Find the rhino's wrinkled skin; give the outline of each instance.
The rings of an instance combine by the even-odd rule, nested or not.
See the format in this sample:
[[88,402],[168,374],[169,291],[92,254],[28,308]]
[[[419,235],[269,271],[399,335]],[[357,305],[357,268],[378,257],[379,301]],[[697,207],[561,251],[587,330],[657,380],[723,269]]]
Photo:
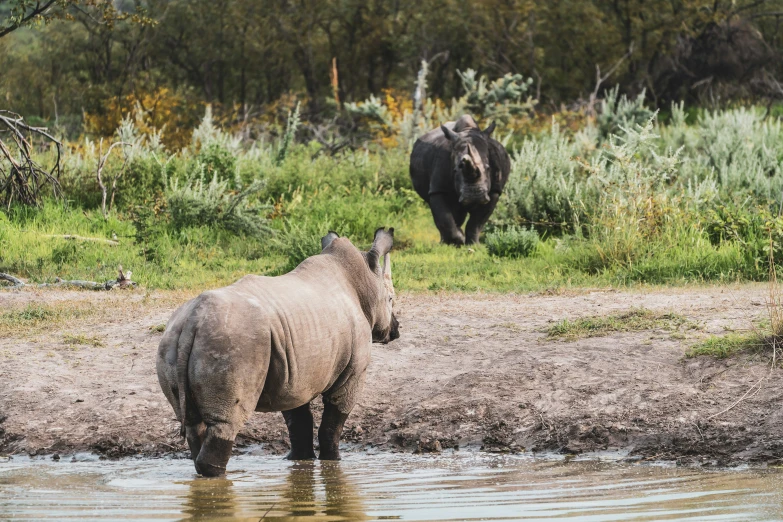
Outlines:
[[[510,168],[510,158],[504,147],[490,136],[494,128],[494,123],[482,132],[470,115],[464,115],[455,122],[448,122],[420,137],[414,145],[410,160],[410,175],[415,190],[429,204],[443,243],[456,245],[478,243],[480,233],[493,211],[508,179]],[[469,214],[464,234],[460,228]]]
[[253,411],[283,411],[292,447],[288,459],[313,459],[313,421],[309,403],[319,395],[323,395],[324,413],[318,434],[321,459],[339,459],[338,445],[344,422],[357,400],[370,359],[371,342],[388,342],[399,337],[399,326],[392,309],[394,294],[389,253],[393,242],[393,230],[378,229],[370,252],[360,252],[349,240],[330,233],[322,239],[323,253],[307,259],[291,272],[277,277],[247,276],[227,287],[206,292],[180,307],[171,318],[158,349],[157,369],[160,385],[176,413],[191,450],[197,472],[208,477],[224,474],[237,433]]

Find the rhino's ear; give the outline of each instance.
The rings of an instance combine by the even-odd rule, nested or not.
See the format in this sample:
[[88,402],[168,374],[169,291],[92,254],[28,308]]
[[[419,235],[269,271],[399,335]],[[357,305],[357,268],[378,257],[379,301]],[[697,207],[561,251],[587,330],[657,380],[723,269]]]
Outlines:
[[441,129],[444,135],[448,140],[453,142],[457,139],[457,135],[453,130],[449,128],[445,125],[441,125]]
[[339,235],[333,231],[329,231],[328,234],[321,238],[321,241],[322,251],[326,249],[334,240],[335,239],[339,237]]
[[373,244],[367,254],[367,259],[368,265],[371,271],[378,273],[380,266],[380,260],[386,256],[393,246],[394,232],[394,228],[389,228],[388,231],[383,227],[376,230]]
[[392,276],[390,256],[389,253],[386,253],[384,257],[383,273],[383,277],[391,282]]
[[492,121],[490,125],[483,131],[482,130],[483,133],[486,137],[490,137],[496,126],[496,122]]

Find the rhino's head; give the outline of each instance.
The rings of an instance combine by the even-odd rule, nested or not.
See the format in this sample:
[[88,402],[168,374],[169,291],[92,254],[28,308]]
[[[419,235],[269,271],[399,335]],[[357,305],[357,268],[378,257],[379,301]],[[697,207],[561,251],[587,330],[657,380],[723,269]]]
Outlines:
[[488,150],[489,144],[489,138],[495,127],[494,121],[488,128],[482,131],[477,127],[469,127],[459,132],[453,130],[441,124],[442,131],[451,144],[451,164],[454,174],[455,189],[459,195],[459,203],[464,206],[483,205],[489,203],[490,197],[491,182]]
[[[363,303],[363,306],[369,306],[373,323],[372,328],[372,341],[386,344],[400,337],[399,331],[400,325],[394,314],[393,309],[395,293],[392,281],[391,263],[389,252],[393,246],[394,228],[380,228],[375,231],[374,241],[369,251],[362,253],[370,273],[369,283],[374,287],[368,294],[375,296],[372,303]],[[326,249],[334,239],[339,237],[336,233],[331,231],[321,239],[322,249]]]

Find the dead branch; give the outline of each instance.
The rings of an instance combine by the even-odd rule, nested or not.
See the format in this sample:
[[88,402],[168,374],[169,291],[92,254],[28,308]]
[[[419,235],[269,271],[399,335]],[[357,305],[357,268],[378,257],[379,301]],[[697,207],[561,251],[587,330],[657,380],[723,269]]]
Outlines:
[[117,246],[120,244],[119,241],[101,238],[87,237],[77,235],[67,234],[63,235],[53,234],[47,234],[42,237],[59,238],[67,240],[73,240],[105,243],[112,246]]
[[[122,266],[119,266],[118,275],[117,279],[108,281],[104,283],[82,280],[64,280],[60,278],[56,278],[54,283],[44,283],[32,286],[39,287],[75,287],[85,289],[98,291],[136,287],[137,283],[131,280],[132,272],[128,271],[127,274],[123,272]],[[19,289],[29,285],[17,278],[8,274],[0,273],[0,280],[10,281],[13,285],[9,288]]]
[[[5,110],[0,110],[0,193],[5,193],[7,208],[15,200],[28,205],[36,205],[40,204],[41,192],[44,186],[51,185],[54,196],[58,198],[61,194],[59,182],[62,152],[62,144],[44,128],[27,125],[19,115]],[[38,135],[55,144],[57,153],[56,161],[51,169],[47,170],[34,160],[33,135]],[[2,135],[7,135],[11,138],[6,141],[2,140]]]
[[627,51],[608,71],[605,75],[601,75],[600,65],[596,63],[596,82],[594,90],[590,95],[586,108],[586,112],[588,116],[595,116],[595,105],[597,101],[600,88],[603,83],[612,76],[624,61],[632,55],[634,48],[634,42],[631,42]]
[[25,286],[25,283],[15,277],[5,273],[0,272],[0,280],[4,280],[12,283],[12,288],[20,288]]
[[[107,190],[102,178],[102,171],[113,149],[118,146],[129,146],[132,144],[125,142],[115,142],[110,145],[105,155],[102,155],[103,139],[101,138],[99,145],[99,160],[97,168],[97,181],[102,194],[102,202],[101,207],[104,218],[107,218],[106,202],[107,196]],[[110,211],[113,204],[117,181],[123,175],[127,162],[127,154],[125,160],[118,174],[113,179],[111,188]]]

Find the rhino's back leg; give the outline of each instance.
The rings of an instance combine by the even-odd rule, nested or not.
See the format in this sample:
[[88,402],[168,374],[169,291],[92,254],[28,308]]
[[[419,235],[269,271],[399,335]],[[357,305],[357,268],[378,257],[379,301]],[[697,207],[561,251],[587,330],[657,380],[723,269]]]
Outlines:
[[340,460],[339,443],[345,422],[356,403],[363,388],[366,370],[369,359],[370,339],[356,339],[354,346],[359,348],[355,352],[351,362],[332,387],[323,394],[324,411],[318,433],[320,449],[319,459],[324,460]]
[[[199,413],[205,425],[201,447],[195,462],[197,471],[206,477],[223,475],[232,452],[235,437],[255,408],[265,383],[269,362],[269,350],[264,342],[248,342],[248,336],[243,336],[232,339],[230,335],[218,336],[214,330],[207,329],[208,334],[202,339],[197,337],[190,360],[189,371],[190,390]],[[231,329],[234,333],[243,330]]]
[[289,460],[306,460],[315,459],[315,455],[313,447],[313,432],[314,424],[309,402],[300,407],[282,412],[289,432],[289,437],[291,445],[291,450],[286,458]]
[[324,396],[324,410],[318,434],[320,449],[319,459],[324,460],[340,460],[339,443],[344,425],[350,413],[344,413]]

